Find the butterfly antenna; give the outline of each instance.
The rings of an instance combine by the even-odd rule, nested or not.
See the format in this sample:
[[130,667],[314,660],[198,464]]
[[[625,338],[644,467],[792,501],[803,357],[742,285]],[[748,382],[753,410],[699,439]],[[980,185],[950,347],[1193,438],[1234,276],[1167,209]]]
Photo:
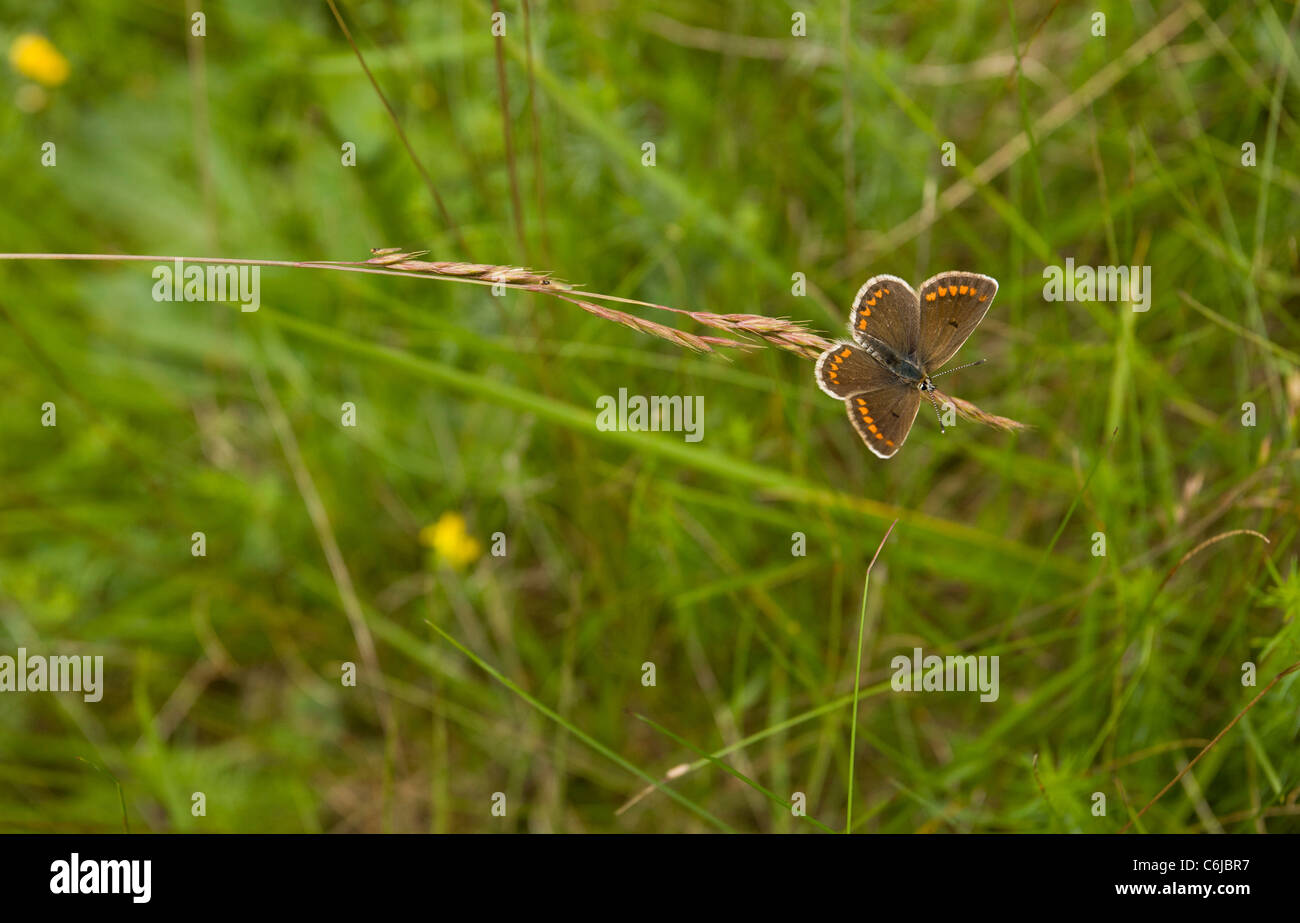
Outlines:
[[986,359],[981,359],[964,365],[952,368],[933,374],[929,376],[931,379],[963,369],[983,364],[988,360]]
[[946,433],[946,428],[942,421],[942,414],[939,406],[932,392],[927,391],[926,394],[936,411],[941,429],[941,433]]

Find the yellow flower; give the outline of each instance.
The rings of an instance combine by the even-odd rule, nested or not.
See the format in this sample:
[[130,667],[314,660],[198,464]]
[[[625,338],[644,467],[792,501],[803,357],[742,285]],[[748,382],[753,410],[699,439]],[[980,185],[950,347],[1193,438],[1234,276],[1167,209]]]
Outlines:
[[419,534],[419,539],[422,544],[433,549],[437,557],[458,569],[462,569],[480,556],[482,549],[481,544],[467,533],[466,521],[460,514],[452,512],[444,512],[436,523],[423,528]]
[[69,75],[69,65],[67,60],[45,36],[32,33],[26,33],[17,37],[10,46],[9,55],[11,66],[20,74],[46,86],[52,87],[63,83]]

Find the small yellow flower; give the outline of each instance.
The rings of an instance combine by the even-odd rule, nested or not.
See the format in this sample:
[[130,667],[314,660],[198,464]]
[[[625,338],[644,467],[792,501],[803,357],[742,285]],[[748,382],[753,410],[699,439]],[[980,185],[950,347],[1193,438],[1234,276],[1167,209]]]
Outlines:
[[12,43],[9,50],[9,58],[11,65],[17,72],[30,79],[50,87],[57,86],[63,83],[69,75],[69,62],[45,36],[32,33],[26,33],[17,37]]
[[419,541],[424,545],[433,549],[437,558],[446,562],[458,569],[462,569],[474,561],[481,555],[482,547],[478,541],[468,534],[464,517],[455,512],[444,512],[435,524],[424,527],[419,534]]

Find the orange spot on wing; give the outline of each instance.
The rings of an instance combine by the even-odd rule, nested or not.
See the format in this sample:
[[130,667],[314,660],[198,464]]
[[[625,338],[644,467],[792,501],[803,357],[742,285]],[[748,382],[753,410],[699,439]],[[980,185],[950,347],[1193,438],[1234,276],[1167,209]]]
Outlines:
[[886,445],[892,448],[896,444],[891,440],[886,440]]
[[926,300],[932,302],[936,300],[936,296],[933,292],[926,295]]
[[877,439],[883,439],[883,434],[879,432],[874,432],[876,427],[872,426],[871,428],[875,435]]
[[877,432],[877,428],[874,424],[874,423],[869,425],[869,429],[872,433],[876,433]]
[[942,297],[946,295],[946,291],[945,287],[939,286],[937,289],[937,294]]
[[873,418],[869,416],[865,416],[865,422],[869,423],[869,424],[874,422]]
[[850,356],[851,352],[850,348],[846,348],[839,354],[841,358],[846,358]]
[[876,298],[872,298],[866,302],[867,306],[875,306],[876,302]]
[[982,302],[986,300],[988,296],[979,296],[978,301]]
[[867,325],[867,322],[864,316],[860,321],[858,326],[859,328],[865,330]]
[[962,285],[959,289],[959,294],[964,295],[968,294],[968,286]]

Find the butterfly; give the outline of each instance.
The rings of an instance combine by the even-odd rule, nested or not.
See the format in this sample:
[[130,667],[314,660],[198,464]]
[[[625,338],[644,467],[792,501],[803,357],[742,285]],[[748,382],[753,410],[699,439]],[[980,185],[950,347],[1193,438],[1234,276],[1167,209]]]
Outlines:
[[818,358],[815,373],[819,387],[829,395],[843,401],[852,424],[869,449],[880,458],[891,458],[902,448],[917,413],[923,393],[935,404],[933,377],[969,337],[989,309],[998,288],[997,280],[977,273],[953,271],[936,274],[922,285],[919,294],[904,280],[892,275],[876,275],[860,288],[854,300],[849,323],[853,343],[838,343]]

